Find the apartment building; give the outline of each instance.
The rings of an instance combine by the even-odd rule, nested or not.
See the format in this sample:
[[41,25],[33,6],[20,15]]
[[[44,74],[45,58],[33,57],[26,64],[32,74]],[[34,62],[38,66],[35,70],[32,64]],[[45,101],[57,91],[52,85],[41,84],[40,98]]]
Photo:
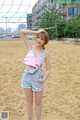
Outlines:
[[52,7],[53,7],[54,3],[53,5],[54,1],[55,0],[38,0],[38,2],[33,6],[32,11],[32,22],[33,20],[32,24],[32,28],[35,29],[36,29],[38,24],[40,21],[42,16],[47,8]]
[[18,30],[19,34],[21,29],[26,29],[26,25],[24,24],[19,24],[18,26]]
[[0,36],[3,36],[6,32],[1,26],[0,29]]
[[80,0],[38,0],[38,2],[33,6],[32,11],[32,28],[36,29],[38,24],[40,21],[42,16],[47,8],[49,8],[53,7],[58,10],[58,14],[62,16],[61,17],[66,19],[67,20],[71,19],[73,16],[78,16],[80,13],[80,1],[79,3]]
[[62,17],[66,19],[67,20],[71,19],[72,17],[77,16],[80,14],[80,4],[79,0],[65,0],[61,1],[63,0],[58,0],[56,3],[56,5],[60,6],[58,8],[59,13],[61,16]]
[[32,14],[27,14],[27,27],[28,29],[32,29]]

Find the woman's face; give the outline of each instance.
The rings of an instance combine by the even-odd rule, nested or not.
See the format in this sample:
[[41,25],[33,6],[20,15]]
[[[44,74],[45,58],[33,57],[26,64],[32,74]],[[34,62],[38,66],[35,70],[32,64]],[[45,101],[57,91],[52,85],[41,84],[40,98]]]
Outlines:
[[37,37],[36,41],[37,45],[41,46],[44,45],[45,41],[44,36],[45,35],[39,34]]

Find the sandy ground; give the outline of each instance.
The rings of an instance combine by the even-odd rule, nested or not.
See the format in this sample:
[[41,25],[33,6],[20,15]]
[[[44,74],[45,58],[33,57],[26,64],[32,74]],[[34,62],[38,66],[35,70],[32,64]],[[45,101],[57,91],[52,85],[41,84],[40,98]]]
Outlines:
[[[46,82],[45,88],[43,96],[43,103],[42,120],[80,120],[80,45],[74,45],[61,42],[49,42],[49,43],[46,47],[49,51],[50,52],[51,64],[51,73],[49,77]],[[20,86],[22,73],[25,68],[25,66],[23,62],[23,60],[27,51],[26,48],[21,40],[17,41],[0,41],[0,111],[9,111],[10,115],[10,119],[8,120],[27,120],[25,111],[24,102],[24,98],[25,98],[23,89]],[[32,120],[36,120],[35,111],[34,112],[34,119]]]

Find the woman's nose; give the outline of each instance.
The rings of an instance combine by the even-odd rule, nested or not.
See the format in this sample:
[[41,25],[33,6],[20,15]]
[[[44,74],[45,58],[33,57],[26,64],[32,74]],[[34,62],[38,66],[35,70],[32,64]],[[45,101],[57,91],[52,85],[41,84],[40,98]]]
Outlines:
[[40,38],[38,38],[38,43],[40,40]]

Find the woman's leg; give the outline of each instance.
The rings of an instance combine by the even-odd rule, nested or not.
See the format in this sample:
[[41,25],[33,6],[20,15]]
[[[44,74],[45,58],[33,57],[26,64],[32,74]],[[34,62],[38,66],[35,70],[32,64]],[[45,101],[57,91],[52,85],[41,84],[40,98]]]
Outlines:
[[26,105],[25,105],[27,112],[28,116],[28,120],[32,120],[33,110],[33,93],[32,89],[24,89],[25,94],[26,98]]
[[37,120],[41,120],[41,116],[42,106],[42,97],[43,91],[39,91],[35,92],[35,100],[36,108]]

